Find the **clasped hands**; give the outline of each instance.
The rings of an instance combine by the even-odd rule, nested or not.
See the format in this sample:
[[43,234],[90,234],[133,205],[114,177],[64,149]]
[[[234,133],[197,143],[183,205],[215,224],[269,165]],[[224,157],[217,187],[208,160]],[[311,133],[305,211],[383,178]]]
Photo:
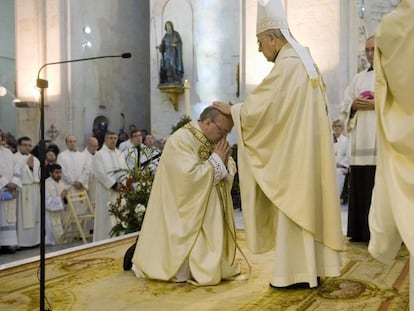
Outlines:
[[26,163],[29,167],[31,169],[33,169],[34,163],[34,159],[33,155],[30,155],[27,160]]
[[10,182],[5,186],[7,190],[13,197],[14,199],[16,196],[16,191],[17,185],[15,183],[11,182]]
[[224,137],[216,144],[214,148],[214,152],[219,156],[227,168],[228,161],[230,154],[230,150],[231,150],[230,146],[225,137]]
[[373,97],[367,96],[359,96],[353,101],[351,109],[354,111],[359,110],[375,110],[375,100]]

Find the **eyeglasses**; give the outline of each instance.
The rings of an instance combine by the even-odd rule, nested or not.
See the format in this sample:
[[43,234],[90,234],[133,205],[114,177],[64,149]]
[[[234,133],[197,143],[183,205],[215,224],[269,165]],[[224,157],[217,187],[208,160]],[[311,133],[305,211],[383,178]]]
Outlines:
[[212,123],[216,124],[215,125],[219,130],[221,132],[226,135],[230,133],[231,132],[221,127],[213,120],[212,119]]

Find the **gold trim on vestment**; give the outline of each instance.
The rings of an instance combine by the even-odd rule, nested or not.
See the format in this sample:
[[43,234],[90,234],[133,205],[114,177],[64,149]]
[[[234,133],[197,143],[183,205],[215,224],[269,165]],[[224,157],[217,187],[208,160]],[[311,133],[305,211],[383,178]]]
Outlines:
[[[230,235],[235,244],[236,249],[239,251],[246,262],[248,267],[248,271],[247,275],[240,275],[229,278],[226,280],[246,280],[250,278],[251,272],[251,266],[241,249],[237,242],[236,237],[235,231],[230,229],[228,222],[228,218],[224,207],[227,201],[228,201],[225,181],[222,179],[215,187],[217,191],[220,202],[226,229],[230,232]],[[201,131],[196,128],[189,122],[182,127],[187,128],[202,144],[199,149],[198,152],[200,159],[205,161],[208,160],[212,152],[213,152],[214,146],[206,137]],[[233,226],[235,228],[234,222],[234,218],[232,218]],[[235,262],[235,255],[232,262]]]
[[196,128],[189,122],[189,123],[185,124],[183,127],[189,130],[202,144],[199,149],[198,152],[200,159],[206,161],[210,156],[213,150],[214,146],[212,143],[208,141],[208,140],[203,133]]

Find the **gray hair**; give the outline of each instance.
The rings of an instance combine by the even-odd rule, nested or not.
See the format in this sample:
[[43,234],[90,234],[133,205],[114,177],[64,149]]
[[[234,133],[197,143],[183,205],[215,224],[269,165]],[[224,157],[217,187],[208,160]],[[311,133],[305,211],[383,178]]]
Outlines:
[[205,108],[200,115],[199,121],[203,121],[207,119],[214,121],[218,115],[222,114],[218,109],[212,106],[209,106]]
[[283,35],[280,29],[270,29],[263,32],[264,35],[269,35],[273,34],[276,38],[282,41],[287,42],[286,38]]

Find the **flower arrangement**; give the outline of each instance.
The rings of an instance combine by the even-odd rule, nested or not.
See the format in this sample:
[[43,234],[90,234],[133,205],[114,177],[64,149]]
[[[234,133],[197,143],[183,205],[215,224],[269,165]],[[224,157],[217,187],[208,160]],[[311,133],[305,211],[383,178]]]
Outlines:
[[[117,199],[108,203],[109,213],[115,217],[115,223],[110,232],[111,237],[138,231],[141,229],[152,186],[154,175],[150,168],[150,165],[142,165],[139,161],[135,160],[135,164],[133,168],[124,169],[125,174],[122,177],[123,182]],[[146,159],[151,159],[150,154],[146,154]],[[147,149],[141,151],[144,152],[149,150]]]

